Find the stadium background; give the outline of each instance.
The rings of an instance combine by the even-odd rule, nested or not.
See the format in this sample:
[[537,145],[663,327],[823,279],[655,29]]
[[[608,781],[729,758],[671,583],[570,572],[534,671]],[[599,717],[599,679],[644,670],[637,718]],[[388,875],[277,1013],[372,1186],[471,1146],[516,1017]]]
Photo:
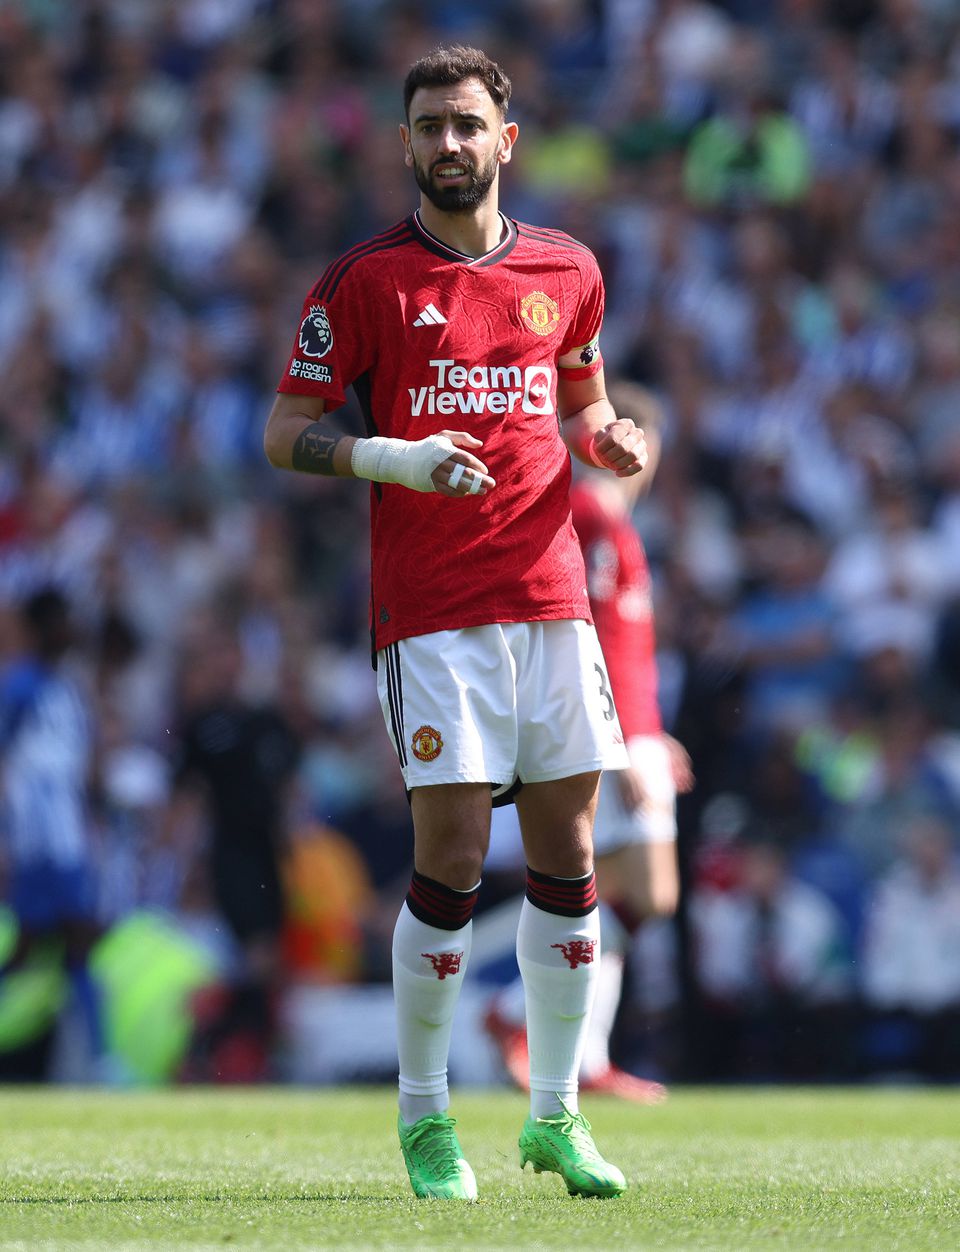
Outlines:
[[[635,952],[633,990],[616,1039],[622,1063],[668,1080],[957,1076],[960,1071],[960,211],[960,5],[950,0],[736,2],[532,0],[506,4],[211,0],[7,1],[0,16],[0,658],[17,655],[16,605],[51,580],[72,597],[102,736],[91,836],[107,942],[97,959],[107,989],[134,983],[186,1032],[151,1074],[195,1078],[348,1076],[388,997],[389,936],[411,856],[409,814],[381,722],[368,655],[366,492],[349,483],[275,473],[261,457],[261,431],[304,290],[338,251],[407,214],[414,198],[395,136],[401,81],[411,60],[440,41],[475,41],[511,74],[521,139],[505,180],[502,206],[513,216],[566,229],[596,250],[609,291],[603,347],[608,373],[651,386],[666,406],[666,451],[653,494],[636,513],[654,571],[665,721],[692,753],[699,786],[679,809],[685,897],[677,925],[648,929]],[[263,1057],[234,1043],[212,1058],[187,1048],[190,1020],[214,1013],[237,970],[237,951],[212,903],[206,814],[174,785],[173,766],[196,675],[207,673],[237,639],[237,692],[283,717],[301,747],[290,811],[281,1032]],[[33,1039],[0,1034],[4,1073],[84,1077],[82,1031],[60,986],[44,998]],[[520,882],[508,869],[488,877],[482,973],[492,986],[510,961],[496,922]],[[142,1052],[150,1031],[127,1005],[111,1021]],[[151,989],[161,945],[181,975]],[[10,1030],[9,978],[0,995]]]

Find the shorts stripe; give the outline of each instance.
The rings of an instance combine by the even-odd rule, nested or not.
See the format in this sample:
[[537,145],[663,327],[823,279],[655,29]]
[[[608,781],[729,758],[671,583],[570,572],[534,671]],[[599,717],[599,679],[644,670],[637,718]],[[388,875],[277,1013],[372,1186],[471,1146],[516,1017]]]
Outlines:
[[387,691],[391,717],[392,728],[400,765],[405,768],[407,764],[407,758],[403,727],[403,708],[402,685],[400,666],[399,645],[395,642],[384,649],[387,663]]

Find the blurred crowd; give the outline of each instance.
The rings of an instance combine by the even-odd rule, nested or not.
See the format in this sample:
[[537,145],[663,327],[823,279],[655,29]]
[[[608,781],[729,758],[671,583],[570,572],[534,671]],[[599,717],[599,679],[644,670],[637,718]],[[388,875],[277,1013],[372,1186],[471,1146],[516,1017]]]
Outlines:
[[[608,375],[645,383],[666,408],[665,449],[655,489],[635,515],[655,577],[664,723],[690,750],[698,785],[679,810],[684,899],[676,928],[643,938],[620,1036],[625,1059],[671,1078],[847,1078],[897,1073],[960,1075],[960,0],[493,0],[481,6],[419,0],[0,0],[0,663],[11,665],[25,648],[19,608],[33,592],[56,585],[69,600],[96,735],[90,837],[104,928],[149,907],[176,919],[226,978],[242,967],[239,1020],[261,1015],[263,990],[291,980],[381,979],[413,844],[406,800],[382,723],[369,656],[367,492],[348,482],[275,472],[262,458],[261,432],[304,294],[340,250],[406,216],[416,201],[396,133],[407,66],[438,42],[475,42],[501,61],[515,84],[511,113],[522,131],[501,195],[510,216],[565,229],[594,248],[609,296],[602,345]],[[222,778],[207,758],[224,727],[240,728],[236,773]],[[240,868],[217,857],[249,825]],[[12,853],[0,836],[0,885]]]

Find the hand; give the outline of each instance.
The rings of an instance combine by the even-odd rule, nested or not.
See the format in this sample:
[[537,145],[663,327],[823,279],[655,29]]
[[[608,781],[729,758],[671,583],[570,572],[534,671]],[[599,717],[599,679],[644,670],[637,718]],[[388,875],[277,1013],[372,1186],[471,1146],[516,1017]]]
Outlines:
[[[450,497],[481,496],[496,485],[495,480],[488,474],[486,465],[466,449],[480,448],[483,442],[466,432],[445,430],[438,433],[449,439],[458,450],[433,471],[432,480],[437,492]],[[457,465],[465,467],[458,472]],[[454,480],[451,484],[451,475]]]
[[632,813],[639,810],[645,802],[646,793],[640,772],[631,766],[613,772],[622,803],[625,809]]
[[691,792],[695,782],[691,759],[687,751],[679,741],[665,733],[663,739],[669,755],[674,784],[679,795]]
[[620,418],[611,423],[596,434],[593,440],[593,451],[598,459],[607,467],[614,471],[618,477],[629,477],[642,471],[647,462],[647,451],[643,431],[627,418]]

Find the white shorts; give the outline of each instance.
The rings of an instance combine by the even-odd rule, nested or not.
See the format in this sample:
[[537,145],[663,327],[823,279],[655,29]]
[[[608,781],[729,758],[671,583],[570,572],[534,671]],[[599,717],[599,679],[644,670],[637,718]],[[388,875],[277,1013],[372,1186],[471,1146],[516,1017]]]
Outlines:
[[[660,735],[634,737],[626,742],[631,764],[640,774],[647,799],[639,809],[627,809],[621,796],[615,772],[603,773],[593,836],[595,856],[609,854],[627,845],[641,843],[668,842],[676,840],[675,791],[669,754]],[[518,816],[513,804],[493,812],[490,845],[485,862],[486,869],[512,869],[524,864],[524,852]]]
[[677,835],[675,810],[676,792],[669,752],[662,735],[634,736],[626,743],[631,765],[640,776],[645,798],[638,808],[631,809],[625,806],[615,774],[605,775],[602,780],[594,828],[594,848],[597,855],[608,853],[628,844],[674,841]]
[[593,626],[578,620],[494,624],[409,637],[378,651],[378,690],[387,728],[398,756],[407,788],[462,782],[489,782],[502,794],[517,784],[547,781],[591,771],[625,767],[627,757],[599,643]]

